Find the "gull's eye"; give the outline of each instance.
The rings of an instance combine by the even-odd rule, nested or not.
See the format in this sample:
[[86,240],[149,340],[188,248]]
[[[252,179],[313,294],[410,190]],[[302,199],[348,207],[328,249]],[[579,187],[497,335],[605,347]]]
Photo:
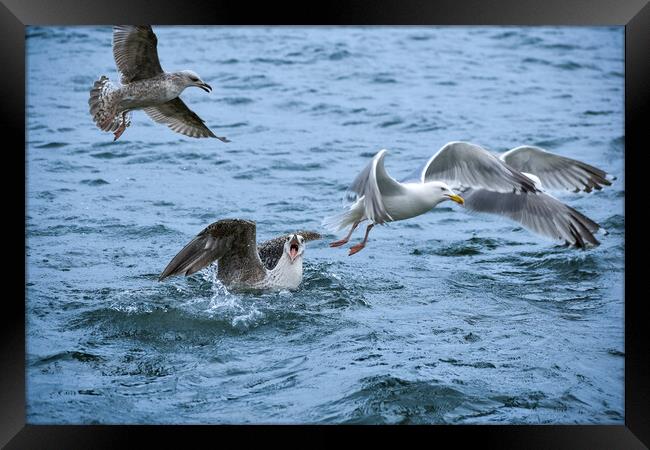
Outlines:
[[287,242],[290,241],[291,237],[289,235],[286,239]]
[[190,76],[190,80],[195,82],[198,81],[198,78],[193,76]]

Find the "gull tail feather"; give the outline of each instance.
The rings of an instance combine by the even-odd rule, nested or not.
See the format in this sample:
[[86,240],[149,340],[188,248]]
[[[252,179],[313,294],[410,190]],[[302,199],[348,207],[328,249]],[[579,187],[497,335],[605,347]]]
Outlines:
[[335,232],[339,231],[345,228],[350,225],[354,224],[359,218],[357,212],[350,208],[344,212],[331,216],[325,218],[322,222],[322,226],[330,231]]
[[[122,119],[121,115],[117,115],[115,100],[115,96],[111,94],[118,88],[105,76],[101,76],[94,84],[90,92],[90,96],[88,102],[90,109],[90,113],[94,121],[99,128],[104,131],[116,131],[122,123]],[[130,119],[127,114],[127,121],[126,126],[130,125]]]

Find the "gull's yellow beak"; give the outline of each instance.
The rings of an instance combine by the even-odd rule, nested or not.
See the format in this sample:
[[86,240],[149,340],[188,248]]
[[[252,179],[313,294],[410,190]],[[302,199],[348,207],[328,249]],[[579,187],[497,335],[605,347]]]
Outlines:
[[456,194],[447,194],[447,197],[451,200],[461,205],[462,205],[465,203],[463,198],[460,196]]

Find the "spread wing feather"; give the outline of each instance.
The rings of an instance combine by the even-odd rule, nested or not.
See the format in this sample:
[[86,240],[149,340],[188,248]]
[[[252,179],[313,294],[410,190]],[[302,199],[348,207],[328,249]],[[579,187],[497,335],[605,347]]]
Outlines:
[[[225,256],[237,256],[248,259],[250,245],[255,246],[255,223],[239,219],[226,219],[214,223],[205,228],[182,249],[170,262],[160,275],[159,281],[169,276],[182,275],[188,276],[206,267],[213,262]],[[260,259],[256,258],[249,263],[261,265]]]
[[356,178],[348,189],[351,194],[358,199],[364,197],[365,213],[366,217],[374,223],[379,224],[393,220],[386,210],[382,196],[390,196],[399,195],[404,192],[404,188],[393,178],[386,171],[384,165],[384,160],[387,150],[383,149],[376,154],[370,162]]
[[532,192],[537,191],[532,181],[518,171],[514,170],[490,152],[477,145],[466,142],[450,142],[441,148],[427,163],[424,167],[421,174],[421,181],[443,181],[453,188],[458,189],[462,187],[483,188],[498,192]]
[[119,25],[113,27],[113,52],[115,61],[118,69],[121,74],[121,82],[124,84],[139,80],[150,78],[156,75],[163,73],[159,60],[157,50],[157,38],[150,25]]
[[528,194],[504,193],[491,191],[484,189],[468,189],[462,194],[465,201],[464,206],[471,211],[490,213],[504,216],[518,222],[527,229],[550,239],[561,241],[568,245],[583,248],[600,245],[594,235],[600,228],[598,224],[584,215],[553,197],[543,192]]
[[188,108],[184,102],[178,97],[173,99],[160,105],[142,108],[146,114],[155,121],[166,125],[174,131],[190,137],[194,137],[198,138],[205,137],[216,137],[199,116]]
[[513,168],[521,172],[531,173],[539,178],[544,189],[578,191],[590,192],[594,189],[601,190],[603,186],[610,186],[611,182],[607,177],[607,173],[600,169],[580,161],[552,153],[535,146],[520,146],[502,154],[499,158]]

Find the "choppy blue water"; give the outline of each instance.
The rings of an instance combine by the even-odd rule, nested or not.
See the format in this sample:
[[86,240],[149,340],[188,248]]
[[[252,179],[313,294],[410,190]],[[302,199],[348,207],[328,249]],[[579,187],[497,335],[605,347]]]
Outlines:
[[[27,28],[27,421],[32,424],[53,423],[624,423],[624,241],[623,28],[412,27],[324,28],[302,27],[156,27],[161,63],[166,70],[194,69],[214,90],[187,89],[181,96],[217,134],[229,137],[232,143],[186,138],[150,121],[141,111],[134,114],[133,124],[117,142],[94,126],[88,112],[88,90],[101,74],[118,79],[112,55],[110,27]],[[592,194],[559,194],[560,198],[603,225],[609,232],[594,251],[569,250],[544,240],[499,217],[471,215],[451,203],[417,218],[373,229],[367,249],[352,257],[326,245],[334,236],[307,246],[304,282],[298,291],[258,295],[229,293],[215,281],[214,270],[158,283],[157,276],[181,247],[209,223],[228,216],[256,220],[260,240],[302,228],[322,231],[321,219],[340,210],[345,188],[378,149],[389,148],[385,166],[396,179],[406,175],[450,140],[469,140],[497,152],[528,143],[591,163],[618,177],[612,187]]]

